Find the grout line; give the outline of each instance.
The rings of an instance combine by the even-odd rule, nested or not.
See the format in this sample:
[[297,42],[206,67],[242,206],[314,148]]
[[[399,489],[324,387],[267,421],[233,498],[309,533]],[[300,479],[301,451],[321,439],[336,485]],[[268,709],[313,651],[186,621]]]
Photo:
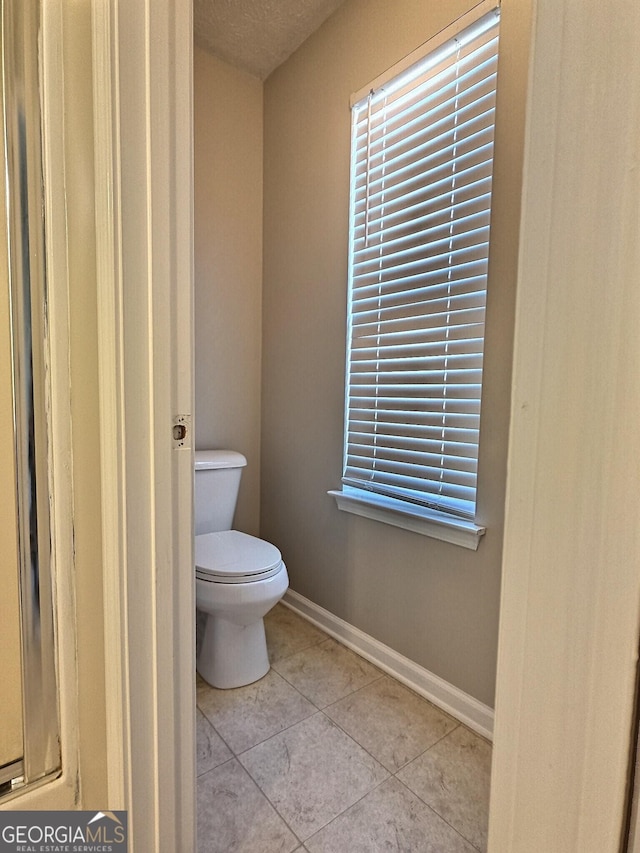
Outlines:
[[424,800],[423,798],[407,785],[400,779],[396,780],[411,794],[417,798],[421,802],[441,820],[445,823],[461,838],[475,850],[479,853],[484,853],[479,848],[464,835],[454,826],[429,803]]
[[[345,808],[316,830],[313,835],[303,839],[296,833],[278,809],[276,805],[272,802],[267,794],[253,777],[249,769],[239,762],[251,779],[294,835],[302,846],[315,835],[344,813],[356,803],[351,804]],[[357,747],[364,751],[380,766],[388,773],[387,777],[370,790],[364,793],[356,802],[358,802],[374,790],[381,784],[391,778],[391,773],[363,747],[354,740],[348,733],[344,731],[319,708],[314,714],[304,719],[307,720],[316,715],[322,715],[331,725],[335,725]],[[265,743],[269,740],[288,730],[284,729],[280,732],[276,733],[260,743]],[[244,752],[247,752],[254,747],[252,747]],[[238,761],[240,757],[235,757]],[[292,728],[292,725],[287,728]],[[304,720],[298,721],[303,722]]]
[[[308,645],[297,648],[289,654],[283,655],[282,657],[278,657],[275,663],[279,663],[280,661],[287,660],[302,652],[307,651],[321,644],[327,640],[332,639],[330,636],[325,634],[324,638],[308,644]],[[265,627],[267,630],[268,624],[267,626],[265,622]]]
[[269,735],[263,739],[237,752],[226,742],[234,757],[238,758],[256,747],[266,743],[273,738],[287,731],[297,725],[309,719],[322,711],[314,706],[314,711],[306,716]]
[[304,844],[314,838],[317,834],[325,829],[338,819],[344,816],[350,809],[355,807],[355,806],[389,780],[392,777],[389,775],[371,789],[363,794],[359,799],[345,808],[320,827],[310,836],[302,842]]
[[219,764],[211,768],[196,776],[196,782],[209,774],[219,770],[224,766],[229,763],[233,761],[237,761],[236,757],[232,755]]
[[323,711],[328,708],[337,703],[353,696],[361,690],[380,680],[385,675],[382,673],[371,681],[359,688],[357,688],[342,696],[323,705],[318,705],[315,701],[305,694],[281,673],[277,670],[274,671],[304,698],[313,704],[319,711]]
[[311,698],[307,696],[297,687],[283,674],[281,673],[272,666],[273,671],[287,684],[301,696],[306,701],[312,704],[319,712],[323,709],[315,703]]
[[[236,757],[236,754],[229,743],[225,739],[202,709],[198,708],[198,709],[205,719],[209,724],[231,753],[232,757]],[[216,766],[221,766],[220,764]],[[197,760],[197,754],[196,757]],[[221,763],[227,763],[223,762]]]
[[301,719],[270,735],[263,740],[237,753],[234,753],[238,758],[255,748],[264,744],[287,731],[319,714],[323,712],[319,709],[315,709],[313,713]]
[[269,804],[280,818],[292,834],[299,845],[304,843],[300,837],[293,829],[266,793],[254,778],[246,767],[236,757],[236,761],[252,782],[259,792]]
[[[197,776],[198,780],[211,771],[221,768],[231,760],[236,760],[262,795],[292,834],[298,845],[307,850],[305,844],[332,823],[392,778],[396,779],[405,789],[446,824],[463,840],[479,853],[483,852],[465,836],[431,805],[399,778],[398,774],[414,761],[423,756],[455,731],[462,727],[491,745],[488,740],[401,681],[374,664],[380,674],[371,681],[343,696],[320,707],[282,674],[272,666],[273,672],[315,709],[311,713],[239,752],[235,752],[204,711],[196,702],[197,709],[231,752],[231,757],[212,768]],[[340,731],[357,747],[386,772],[387,776],[370,790],[366,792],[356,801],[334,816],[305,840],[300,838],[248,770],[239,759],[252,749],[263,744],[311,718],[317,714],[322,714],[328,722]],[[328,715],[327,711],[333,706],[353,697],[386,676],[401,685],[455,723],[454,727],[441,736],[428,747],[395,770],[390,770],[339,723]],[[275,663],[288,660],[298,654],[320,646],[328,640],[333,640],[346,648],[359,658],[366,661],[365,657],[336,638],[331,636],[318,626],[314,626],[323,637],[296,650],[291,654],[280,657]],[[299,618],[305,621],[310,621],[294,609],[287,607]],[[214,691],[217,689],[207,684],[207,689]]]
[[351,740],[353,741],[355,745],[364,751],[373,760],[389,774],[384,781],[394,775],[393,771],[389,770],[385,765],[364,746],[356,740],[354,736],[344,729],[342,725],[333,719],[321,709],[321,712],[331,724],[335,726],[347,736]]
[[442,735],[425,749],[404,764],[395,771],[394,770],[394,775],[400,772],[413,762],[417,760],[428,752],[448,737],[464,724],[459,723],[453,728]]

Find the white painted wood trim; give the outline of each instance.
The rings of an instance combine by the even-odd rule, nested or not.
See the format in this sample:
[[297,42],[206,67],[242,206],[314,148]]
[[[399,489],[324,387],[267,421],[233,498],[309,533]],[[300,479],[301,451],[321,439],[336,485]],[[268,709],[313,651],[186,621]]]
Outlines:
[[104,618],[105,630],[105,674],[108,808],[127,809],[130,786],[130,764],[131,748],[128,725],[129,696],[126,652],[123,641],[126,636],[126,613],[128,568],[126,542],[126,506],[124,437],[125,433],[124,408],[122,333],[122,283],[120,225],[120,169],[118,145],[118,90],[112,79],[117,62],[114,34],[113,7],[107,3],[94,3],[92,10],[93,82],[94,110],[94,169],[104,179],[95,182],[96,250],[98,321],[98,363],[101,434],[101,484]]
[[640,301],[637,272],[640,267],[640,112],[636,98],[629,99],[629,81],[640,81],[640,5],[627,1],[618,16],[597,0],[537,0],[530,69],[506,510],[489,843],[489,853],[618,853],[624,833],[637,664],[640,590],[640,491],[640,394],[638,388]]
[[390,79],[399,75],[421,60],[429,53],[434,52],[448,41],[453,38],[465,28],[471,25],[490,12],[499,10],[500,0],[481,0],[478,4],[442,30],[383,73],[366,86],[351,95],[349,104],[352,108],[367,97],[372,90],[376,92],[386,84]]
[[449,714],[485,738],[491,740],[493,731],[493,710],[439,677],[367,634],[292,590],[288,590],[282,600],[283,604],[337,640]]
[[378,495],[368,495],[358,490],[331,490],[327,493],[334,497],[340,510],[391,525],[476,551],[481,538],[486,531],[486,527],[481,526],[472,521],[454,517],[443,513],[415,506],[410,508],[406,502]]
[[195,849],[194,620],[195,615],[192,516],[193,467],[190,441],[174,448],[172,427],[176,414],[192,420],[192,24],[190,0],[149,0],[134,4],[93,0],[96,104],[95,159],[105,185],[96,198],[101,311],[99,321],[104,523],[110,534],[105,546],[105,643],[108,666],[108,736],[116,755],[109,769],[110,794],[129,811],[131,848],[134,853],[189,851]]

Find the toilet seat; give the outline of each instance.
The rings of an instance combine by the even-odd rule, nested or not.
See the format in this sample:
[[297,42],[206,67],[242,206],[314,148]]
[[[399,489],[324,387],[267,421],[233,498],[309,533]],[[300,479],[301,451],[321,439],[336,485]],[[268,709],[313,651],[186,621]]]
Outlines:
[[262,580],[272,577],[280,571],[283,565],[280,552],[274,545],[258,538],[235,530],[228,530],[218,532],[196,535],[195,540],[195,556],[196,578],[205,582],[222,583],[248,583]]

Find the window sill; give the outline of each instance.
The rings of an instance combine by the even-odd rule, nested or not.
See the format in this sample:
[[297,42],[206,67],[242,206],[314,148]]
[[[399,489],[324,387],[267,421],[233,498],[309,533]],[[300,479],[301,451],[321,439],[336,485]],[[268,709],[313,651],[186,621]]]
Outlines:
[[398,500],[360,492],[355,493],[339,490],[332,490],[327,493],[333,496],[340,510],[348,512],[395,526],[466,548],[472,550],[477,550],[481,536],[485,533],[486,528],[478,525],[471,521],[451,516],[421,507],[408,508],[406,503]]

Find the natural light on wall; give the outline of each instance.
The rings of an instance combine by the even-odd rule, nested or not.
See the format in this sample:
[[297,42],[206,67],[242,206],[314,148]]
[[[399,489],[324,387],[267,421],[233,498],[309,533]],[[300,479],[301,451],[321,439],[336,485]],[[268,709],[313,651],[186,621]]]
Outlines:
[[475,519],[491,199],[499,14],[493,3],[484,3],[352,98],[352,142],[345,446],[342,490],[332,492],[342,509],[476,549],[484,529]]

